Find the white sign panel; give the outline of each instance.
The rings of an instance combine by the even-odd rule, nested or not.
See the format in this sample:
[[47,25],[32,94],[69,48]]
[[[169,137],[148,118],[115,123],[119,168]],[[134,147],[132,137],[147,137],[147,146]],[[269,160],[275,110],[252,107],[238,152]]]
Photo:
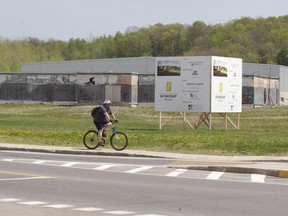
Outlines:
[[169,58],[156,58],[156,66],[155,93],[155,107],[156,111],[178,111],[205,112],[209,112],[210,106],[210,76],[209,71],[211,71],[210,58],[204,57],[173,57]]
[[[155,91],[155,111],[188,112],[237,112],[241,111],[242,67],[242,63],[241,59],[237,59],[235,62],[228,58],[205,56],[201,57],[170,57],[156,58]],[[229,75],[223,77],[221,73],[217,74],[219,68],[222,73],[224,68],[227,68],[227,74],[229,70]],[[237,76],[233,75],[237,72]],[[211,103],[215,103],[213,107]],[[220,90],[220,85],[223,88]]]
[[211,112],[221,112],[225,113],[234,112],[241,112],[242,110],[242,59],[219,57],[212,57],[212,73],[213,71],[211,83],[212,88],[211,95]]

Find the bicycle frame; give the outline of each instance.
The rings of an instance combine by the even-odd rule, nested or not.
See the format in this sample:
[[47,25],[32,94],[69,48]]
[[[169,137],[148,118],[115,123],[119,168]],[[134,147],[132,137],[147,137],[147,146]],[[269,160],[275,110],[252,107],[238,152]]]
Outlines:
[[[102,136],[102,140],[105,145],[106,138],[107,139],[109,136],[110,143],[113,149],[117,150],[118,151],[124,150],[127,146],[128,144],[128,139],[126,135],[122,132],[118,131],[115,122],[112,122],[113,125],[112,128],[106,131],[108,133],[106,137]],[[94,130],[89,130],[84,134],[83,138],[83,142],[85,146],[89,149],[94,149],[98,147],[98,131]]]

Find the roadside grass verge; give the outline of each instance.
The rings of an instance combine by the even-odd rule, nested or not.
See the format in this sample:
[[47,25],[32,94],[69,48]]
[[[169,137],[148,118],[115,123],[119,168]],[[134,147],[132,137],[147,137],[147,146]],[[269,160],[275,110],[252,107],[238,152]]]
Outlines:
[[[193,130],[185,123],[183,123],[183,117],[174,113],[164,113],[163,121],[168,121],[160,131],[159,128],[159,113],[154,111],[154,108],[146,106],[134,108],[123,106],[114,106],[113,110],[119,120],[118,130],[126,133],[129,139],[128,149],[182,153],[226,155],[288,155],[288,107],[283,107],[248,109],[244,109],[240,116],[240,130],[236,130],[230,124],[228,130],[224,130],[224,119],[218,114],[213,114],[212,123],[215,129],[209,130],[204,124],[198,130]],[[15,143],[21,143],[43,145],[72,146],[83,147],[82,140],[83,134],[89,129],[94,129],[94,125],[90,116],[91,106],[65,106],[43,105],[22,105],[4,104],[0,106],[0,142]],[[193,122],[197,117],[197,113],[188,113],[187,117],[189,121]],[[229,115],[234,122],[237,122],[237,116],[234,114]]]

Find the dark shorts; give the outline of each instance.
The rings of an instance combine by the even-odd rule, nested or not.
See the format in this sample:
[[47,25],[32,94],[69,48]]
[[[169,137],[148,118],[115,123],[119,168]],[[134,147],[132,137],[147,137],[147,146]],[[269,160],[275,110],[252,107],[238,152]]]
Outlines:
[[95,122],[94,120],[95,127],[96,125],[97,130],[99,130],[103,129],[106,124],[110,122],[109,121],[101,122]]

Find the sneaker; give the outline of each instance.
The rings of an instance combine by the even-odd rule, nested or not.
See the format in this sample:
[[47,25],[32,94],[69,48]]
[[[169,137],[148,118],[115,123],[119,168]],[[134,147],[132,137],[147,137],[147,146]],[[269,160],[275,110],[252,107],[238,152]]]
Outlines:
[[98,142],[98,146],[105,146],[105,144],[102,140],[101,142]]

